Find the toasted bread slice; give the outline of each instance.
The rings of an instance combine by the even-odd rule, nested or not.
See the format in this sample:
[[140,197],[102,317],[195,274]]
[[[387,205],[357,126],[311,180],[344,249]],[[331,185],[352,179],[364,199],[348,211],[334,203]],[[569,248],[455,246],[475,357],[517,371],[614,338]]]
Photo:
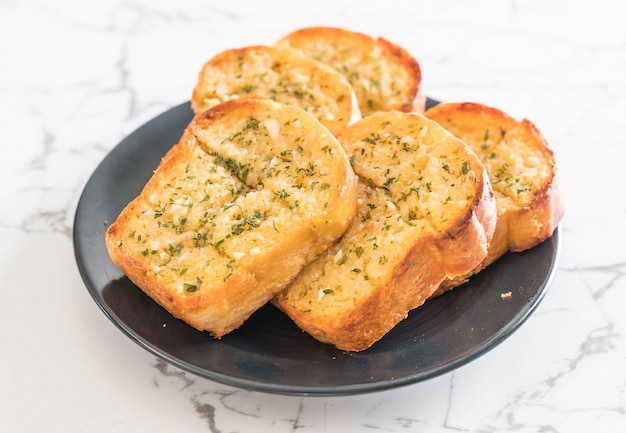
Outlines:
[[495,193],[498,212],[496,230],[486,258],[479,266],[467,275],[444,282],[436,295],[465,282],[470,275],[478,272],[509,251],[520,252],[536,246],[552,235],[564,212],[557,165],[552,151],[538,129],[528,120],[517,121],[498,109],[475,103],[442,103],[426,111],[426,116],[434,120],[467,143],[480,158],[486,168]]
[[339,134],[343,128],[361,117],[355,94],[347,79],[327,65],[305,56],[297,50],[270,46],[250,46],[242,48],[226,50],[214,56],[204,64],[193,92],[191,102],[192,108],[196,114],[222,102],[247,95],[265,96],[279,102],[297,105],[313,115],[335,135]]
[[383,38],[374,38],[365,34],[340,28],[326,27],[308,27],[293,32],[280,39],[275,45],[295,48],[316,59],[329,64],[344,75],[350,82],[356,93],[362,115],[366,116],[379,111],[397,110],[405,112],[423,112],[426,100],[420,88],[421,82],[421,70],[418,62],[406,49]]
[[106,232],[106,243],[111,259],[135,284],[172,314],[196,328],[220,337],[241,325],[244,320],[286,286],[307,263],[330,246],[344,232],[355,213],[357,196],[356,178],[345,153],[335,137],[313,117],[298,107],[280,104],[265,98],[248,97],[225,102],[196,116],[185,131],[179,143],[168,152],[138,197],[129,204]]
[[368,348],[427,299],[445,278],[464,274],[479,264],[484,258],[494,230],[496,213],[494,197],[484,168],[477,157],[464,143],[424,116],[393,111],[370,115],[346,129],[339,139],[350,157],[359,180],[359,201],[356,217],[340,241],[305,268],[288,288],[277,295],[273,302],[285,312],[304,330],[320,341],[330,343],[343,350],[358,351]]

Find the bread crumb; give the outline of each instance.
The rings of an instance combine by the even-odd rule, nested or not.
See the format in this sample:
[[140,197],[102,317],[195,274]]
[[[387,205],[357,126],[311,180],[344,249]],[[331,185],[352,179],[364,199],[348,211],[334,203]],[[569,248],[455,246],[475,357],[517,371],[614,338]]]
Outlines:
[[501,293],[501,299],[507,299],[512,297],[512,293],[510,290],[509,292]]

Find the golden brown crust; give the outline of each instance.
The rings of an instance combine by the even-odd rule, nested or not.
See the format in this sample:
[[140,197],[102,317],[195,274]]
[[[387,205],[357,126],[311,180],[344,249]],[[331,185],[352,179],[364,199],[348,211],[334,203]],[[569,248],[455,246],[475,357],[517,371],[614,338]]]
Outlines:
[[370,115],[346,129],[339,139],[350,157],[359,179],[359,203],[356,217],[342,238],[318,259],[306,267],[291,285],[274,299],[274,303],[285,312],[304,330],[323,342],[330,343],[343,350],[358,351],[368,348],[429,297],[445,278],[451,278],[469,271],[483,261],[494,230],[496,214],[494,196],[484,168],[473,152],[464,144],[435,123],[418,114],[388,112]]
[[224,101],[250,95],[262,96],[284,103],[297,105],[314,116],[334,134],[338,134],[348,125],[361,117],[356,97],[347,79],[326,64],[317,61],[294,49],[260,45],[226,50],[215,55],[204,64],[192,93],[191,104],[194,112],[198,113]]
[[139,196],[127,206],[106,232],[106,243],[111,259],[137,286],[174,315],[196,328],[220,337],[238,327],[251,314],[291,281],[304,265],[326,249],[343,233],[354,215],[356,204],[356,178],[345,153],[336,139],[318,121],[298,107],[280,104],[264,98],[248,97],[226,102],[197,115],[187,128],[178,144],[167,153]]
[[445,282],[435,295],[440,294],[463,283],[473,274],[483,269],[508,251],[524,251],[537,245],[552,235],[563,215],[564,209],[557,165],[552,151],[540,131],[528,120],[517,121],[498,109],[480,104],[466,103],[442,103],[426,111],[425,115],[439,123],[468,144],[477,154],[485,165],[495,192],[498,211],[498,219],[493,239],[490,245],[488,255],[478,267],[467,275]]
[[421,91],[421,71],[418,61],[404,48],[383,38],[374,38],[362,33],[334,27],[307,27],[290,33],[279,40],[277,46],[286,46],[302,50],[305,54],[330,65],[340,72],[349,80],[357,95],[362,116],[366,116],[376,112],[394,110],[423,113],[426,99]]

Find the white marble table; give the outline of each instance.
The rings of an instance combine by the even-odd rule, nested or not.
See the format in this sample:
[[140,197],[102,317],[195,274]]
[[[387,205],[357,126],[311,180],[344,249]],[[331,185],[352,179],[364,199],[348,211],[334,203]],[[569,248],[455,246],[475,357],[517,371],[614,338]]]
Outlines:
[[[0,0],[0,116],[2,208],[0,212],[0,348],[0,432],[339,432],[368,431],[403,432],[626,432],[626,261],[625,206],[626,50],[626,2],[616,0],[523,2],[519,1],[355,2],[341,0],[310,2],[246,1],[216,2],[127,0],[101,2]],[[471,100],[493,105],[516,117],[528,117],[543,131],[558,157],[566,190],[566,215],[561,225],[562,252],[553,284],[540,306],[521,328],[494,350],[457,370],[420,383],[391,390],[349,397],[291,397],[240,390],[202,379],[163,363],[128,339],[102,314],[87,292],[75,264],[71,235],[76,204],[84,185],[99,162],[123,137],[156,115],[188,99],[200,67],[209,56],[225,48],[271,42],[291,30],[311,24],[337,25],[386,37],[407,47],[421,62],[426,94],[442,100]]]

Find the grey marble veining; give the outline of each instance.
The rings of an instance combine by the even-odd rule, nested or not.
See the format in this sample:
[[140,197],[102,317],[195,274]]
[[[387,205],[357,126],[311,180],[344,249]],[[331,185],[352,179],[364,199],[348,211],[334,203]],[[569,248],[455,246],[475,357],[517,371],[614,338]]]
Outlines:
[[[0,1],[0,136],[2,140],[0,174],[5,193],[0,216],[0,275],[4,297],[0,309],[0,431],[5,432],[347,432],[626,432],[626,233],[623,228],[626,211],[624,171],[626,108],[626,2],[620,0],[584,1],[414,1],[226,2],[121,0],[106,2]],[[123,138],[151,118],[189,99],[199,68],[212,55],[226,48],[272,42],[292,29],[313,24],[335,25],[386,37],[407,47],[420,61],[426,95],[442,100],[470,100],[496,106],[516,117],[532,119],[546,137],[557,155],[566,192],[566,214],[561,224],[561,257],[552,286],[537,310],[510,338],[482,357],[450,373],[416,384],[386,391],[347,397],[290,397],[241,390],[202,379],[159,360],[130,341],[109,322],[88,295],[75,265],[71,238],[76,205],[87,180],[102,159]]]

